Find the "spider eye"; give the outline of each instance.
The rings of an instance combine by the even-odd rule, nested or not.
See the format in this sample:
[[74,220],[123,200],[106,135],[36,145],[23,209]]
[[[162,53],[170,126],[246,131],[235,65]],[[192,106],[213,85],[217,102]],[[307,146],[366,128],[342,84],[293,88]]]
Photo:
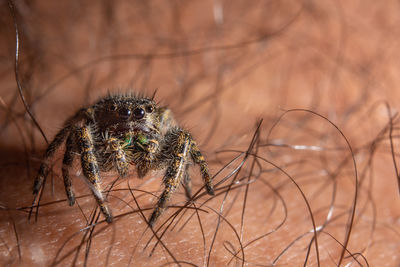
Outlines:
[[117,110],[117,106],[115,105],[110,105],[109,108],[110,111],[116,111]]
[[145,115],[145,111],[141,108],[137,108],[133,111],[133,115],[135,119],[142,119],[144,116]]
[[146,112],[148,113],[152,113],[154,109],[153,106],[149,105],[150,106],[146,106]]
[[124,107],[120,109],[119,112],[120,117],[124,118],[122,119],[127,119],[129,118],[131,114],[131,110],[128,108]]

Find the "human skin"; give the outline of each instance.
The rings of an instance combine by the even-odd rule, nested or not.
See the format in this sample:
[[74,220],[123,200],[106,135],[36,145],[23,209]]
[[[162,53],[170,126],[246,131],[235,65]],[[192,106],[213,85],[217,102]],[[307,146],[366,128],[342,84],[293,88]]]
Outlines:
[[[53,171],[46,181],[39,211],[28,220],[29,207],[33,201],[32,186],[46,143],[38,128],[26,113],[18,94],[14,71],[15,31],[8,5],[2,2],[2,24],[1,103],[2,107],[0,199],[2,218],[0,222],[0,261],[2,265],[21,266],[77,265],[154,266],[171,264],[220,266],[240,264],[270,266],[276,261],[277,265],[302,266],[306,260],[309,266],[344,266],[350,262],[365,266],[399,266],[400,223],[399,191],[389,138],[391,130],[394,152],[398,151],[396,116],[399,82],[397,52],[398,3],[393,1],[383,3],[347,2],[254,2],[250,5],[240,1],[147,2],[82,2],[22,1],[15,4],[21,41],[20,78],[26,99],[36,119],[49,141],[77,109],[88,106],[109,92],[143,92],[151,97],[157,87],[155,99],[172,110],[179,124],[191,132],[209,163],[216,187],[216,197],[206,195],[198,168],[191,166],[193,192],[201,191],[192,203],[187,202],[182,186],[170,201],[171,208],[162,215],[151,231],[146,222],[162,188],[163,172],[154,173],[141,180],[136,178],[133,166],[127,178],[119,179],[108,197],[115,221],[108,225],[101,215],[91,220],[96,203],[81,173],[78,154],[71,172],[78,203],[68,207],[61,176],[62,147],[53,159]],[[114,172],[102,174],[104,189],[119,176]],[[162,242],[156,246],[156,235]],[[179,217],[171,217],[178,210]]]

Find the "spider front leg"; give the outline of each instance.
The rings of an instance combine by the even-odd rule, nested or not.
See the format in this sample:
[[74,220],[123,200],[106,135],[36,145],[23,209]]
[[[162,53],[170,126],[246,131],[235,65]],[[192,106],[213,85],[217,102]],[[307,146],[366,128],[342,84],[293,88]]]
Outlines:
[[186,173],[186,166],[188,162],[190,147],[191,139],[190,135],[183,131],[180,131],[177,139],[175,148],[173,154],[173,158],[170,163],[165,174],[163,181],[165,185],[165,188],[159,199],[153,212],[149,220],[149,225],[153,226],[159,216],[163,213],[167,206],[168,201],[179,185],[184,178]]
[[104,215],[107,222],[110,223],[112,222],[112,216],[109,208],[103,195],[101,186],[98,163],[94,151],[94,142],[92,134],[89,126],[87,126],[78,129],[77,134],[77,139],[81,154],[81,161],[83,173],[86,178],[91,184],[90,188],[99,206],[101,211]]

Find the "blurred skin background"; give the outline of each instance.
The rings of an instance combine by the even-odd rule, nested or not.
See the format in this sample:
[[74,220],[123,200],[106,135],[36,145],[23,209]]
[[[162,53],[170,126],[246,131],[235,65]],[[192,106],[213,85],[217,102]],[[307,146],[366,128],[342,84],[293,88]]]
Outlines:
[[[163,265],[200,266],[270,266],[274,264],[292,266],[400,266],[400,220],[399,191],[394,159],[398,161],[399,57],[399,3],[395,1],[45,1],[19,1],[14,3],[20,38],[19,74],[24,96],[32,112],[49,140],[61,129],[65,120],[80,108],[90,105],[110,92],[141,92],[154,97],[161,104],[171,108],[178,122],[192,133],[209,162],[217,189],[215,198],[202,194],[187,206],[182,186],[169,202],[172,207],[160,217],[152,232],[145,222],[162,189],[162,173],[154,173],[142,180],[136,178],[133,168],[128,178],[119,179],[115,173],[102,174],[104,188],[116,182],[108,198],[116,220],[109,226],[94,213],[96,205],[85,182],[77,158],[72,172],[74,190],[79,197],[74,207],[68,207],[61,177],[62,148],[53,159],[53,171],[47,179],[36,220],[36,212],[28,222],[29,207],[32,202],[32,185],[47,142],[26,112],[18,93],[14,70],[15,52],[15,28],[7,1],[0,1],[0,80],[1,123],[0,134],[0,261],[3,266],[42,266],[57,265],[120,266]],[[195,192],[204,185],[195,165],[190,171]]]

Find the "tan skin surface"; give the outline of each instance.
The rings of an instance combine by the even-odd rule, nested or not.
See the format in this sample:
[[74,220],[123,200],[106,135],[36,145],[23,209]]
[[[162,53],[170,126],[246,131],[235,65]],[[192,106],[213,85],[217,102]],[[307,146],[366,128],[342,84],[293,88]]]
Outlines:
[[[113,185],[108,200],[115,219],[112,224],[107,224],[101,216],[93,215],[96,203],[83,176],[77,154],[71,175],[78,202],[72,207],[68,207],[61,174],[62,148],[53,159],[53,171],[47,179],[37,219],[28,220],[29,207],[33,201],[32,186],[46,143],[22,106],[14,76],[15,34],[8,5],[1,1],[1,70],[0,203],[2,207],[0,225],[0,263],[7,266],[47,266],[51,265],[124,266],[163,266],[177,261],[183,266],[241,266],[244,262],[249,266],[269,266],[273,264],[289,266],[344,266],[351,262],[356,266],[400,266],[400,221],[399,190],[391,152],[390,132],[395,153],[399,151],[397,120],[399,75],[398,42],[399,4],[394,1],[377,2],[265,1],[200,1],[164,3],[160,1],[115,2],[19,1],[15,7],[21,36],[20,75],[26,99],[48,139],[53,138],[65,120],[80,108],[88,106],[109,92],[141,91],[151,96],[158,87],[155,99],[172,110],[177,121],[194,136],[214,175],[216,197],[206,195],[198,167],[190,166],[194,198],[188,205],[182,185],[169,202],[171,206],[159,219],[151,231],[146,222],[161,191],[163,172],[153,173],[139,180],[132,167],[127,177],[120,180],[115,172],[101,174],[104,188]],[[155,235],[162,241],[157,246]],[[179,211],[176,219],[170,216]]]

